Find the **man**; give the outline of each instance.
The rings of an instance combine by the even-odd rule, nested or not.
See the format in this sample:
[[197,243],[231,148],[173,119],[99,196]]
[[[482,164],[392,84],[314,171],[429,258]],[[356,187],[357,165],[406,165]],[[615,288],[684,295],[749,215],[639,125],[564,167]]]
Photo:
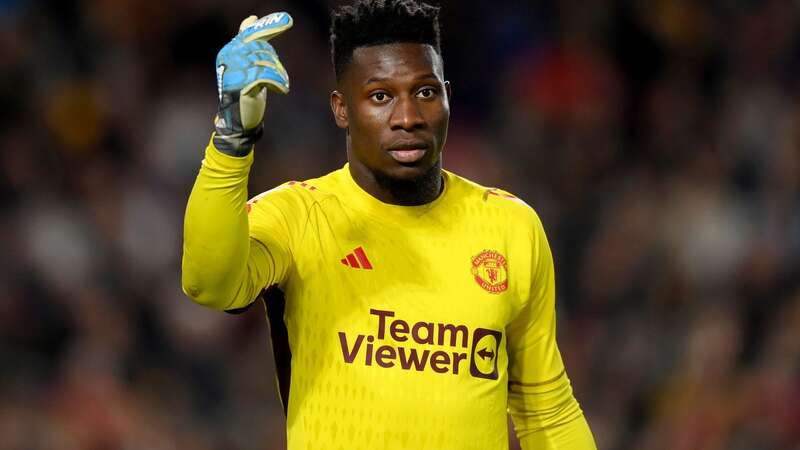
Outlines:
[[[334,13],[330,39],[338,87],[329,97],[335,121],[346,132],[347,166],[319,178],[285,184],[246,201],[248,174],[261,128],[267,88],[286,94],[289,79],[268,40],[292,26],[287,13],[245,19],[238,36],[221,50],[217,63],[220,104],[215,131],[187,206],[183,266],[183,291],[198,303],[224,311],[240,311],[262,295],[272,318],[283,315],[272,327],[283,402],[287,410],[288,449],[507,449],[507,412],[511,413],[523,449],[595,449],[593,438],[573,394],[556,344],[553,261],[541,223],[532,208],[505,191],[483,187],[442,169],[441,158],[449,120],[450,85],[444,80],[438,28],[438,9],[412,0],[361,0]],[[292,355],[278,351],[283,329]]]

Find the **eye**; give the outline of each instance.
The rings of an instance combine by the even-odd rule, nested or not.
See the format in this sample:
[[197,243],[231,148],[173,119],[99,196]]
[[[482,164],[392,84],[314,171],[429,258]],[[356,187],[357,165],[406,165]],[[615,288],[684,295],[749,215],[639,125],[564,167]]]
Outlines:
[[376,92],[372,94],[371,93],[370,98],[377,103],[385,103],[390,100],[390,98],[388,94],[384,92]]
[[435,96],[436,92],[437,91],[433,88],[429,87],[426,87],[421,89],[417,92],[417,96],[418,98],[429,99]]

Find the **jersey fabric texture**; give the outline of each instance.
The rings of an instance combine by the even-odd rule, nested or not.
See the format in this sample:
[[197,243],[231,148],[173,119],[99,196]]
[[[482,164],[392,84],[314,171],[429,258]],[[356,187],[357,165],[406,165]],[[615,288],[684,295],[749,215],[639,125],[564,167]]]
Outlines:
[[284,319],[291,353],[291,381],[287,407],[288,449],[508,449],[507,412],[511,413],[523,449],[594,449],[593,439],[572,392],[556,343],[555,292],[552,256],[540,221],[532,208],[507,192],[481,186],[444,170],[444,190],[433,203],[412,207],[384,204],[364,191],[353,180],[347,166],[317,179],[286,183],[246,201],[247,177],[253,156],[238,158],[223,155],[210,144],[187,209],[183,271],[184,291],[196,301],[221,310],[234,310],[251,304],[265,288],[278,287],[285,295]]

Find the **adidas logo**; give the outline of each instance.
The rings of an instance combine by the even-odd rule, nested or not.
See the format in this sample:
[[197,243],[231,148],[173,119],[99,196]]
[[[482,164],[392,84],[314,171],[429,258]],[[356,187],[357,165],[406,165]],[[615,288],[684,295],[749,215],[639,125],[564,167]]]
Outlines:
[[350,253],[346,255],[346,257],[341,259],[341,263],[347,266],[357,269],[361,269],[372,270],[373,268],[366,254],[361,246],[359,246]]

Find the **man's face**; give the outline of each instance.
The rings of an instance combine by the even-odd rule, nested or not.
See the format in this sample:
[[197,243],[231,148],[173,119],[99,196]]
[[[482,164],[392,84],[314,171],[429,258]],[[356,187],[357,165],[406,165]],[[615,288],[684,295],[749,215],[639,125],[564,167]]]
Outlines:
[[348,130],[348,158],[353,169],[399,180],[411,180],[421,176],[440,164],[441,153],[446,137],[449,118],[449,84],[444,81],[441,58],[430,44],[402,43],[357,48],[340,81],[340,91],[332,93],[331,103],[337,125]]

